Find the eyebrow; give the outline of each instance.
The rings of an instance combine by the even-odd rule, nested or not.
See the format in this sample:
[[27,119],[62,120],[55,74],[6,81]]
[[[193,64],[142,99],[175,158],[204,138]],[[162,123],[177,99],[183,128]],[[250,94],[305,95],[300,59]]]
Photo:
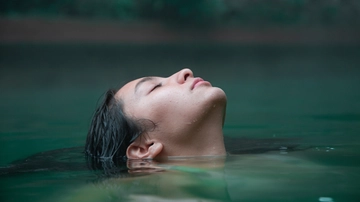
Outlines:
[[154,77],[145,77],[143,78],[136,84],[135,88],[134,92],[135,90],[135,94],[136,93],[138,89],[141,85],[142,84],[145,82],[150,81],[154,79]]

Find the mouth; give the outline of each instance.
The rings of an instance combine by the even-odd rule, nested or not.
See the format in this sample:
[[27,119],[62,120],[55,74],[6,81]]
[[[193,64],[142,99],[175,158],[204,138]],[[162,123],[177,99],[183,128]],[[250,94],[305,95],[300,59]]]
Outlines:
[[208,82],[203,80],[202,78],[198,77],[196,78],[195,78],[192,84],[191,89],[192,90],[196,87],[204,83],[206,83],[211,84]]

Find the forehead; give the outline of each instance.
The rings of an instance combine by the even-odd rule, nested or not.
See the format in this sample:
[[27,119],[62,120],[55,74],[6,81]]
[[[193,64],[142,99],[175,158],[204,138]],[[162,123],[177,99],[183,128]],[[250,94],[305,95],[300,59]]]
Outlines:
[[129,82],[119,89],[117,93],[115,95],[116,99],[120,99],[124,100],[122,99],[127,99],[129,97],[133,94],[134,94],[135,88],[137,83],[142,79],[144,78],[140,78]]

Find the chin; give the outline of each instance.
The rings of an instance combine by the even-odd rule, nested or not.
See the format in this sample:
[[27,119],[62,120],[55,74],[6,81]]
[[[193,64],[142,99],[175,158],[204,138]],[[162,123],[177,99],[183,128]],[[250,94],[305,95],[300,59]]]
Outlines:
[[212,108],[216,106],[216,108],[220,108],[218,107],[224,108],[226,107],[227,99],[225,92],[220,88],[216,87],[212,87],[207,93],[206,91],[205,97],[207,105],[207,107]]
[[225,106],[227,102],[227,98],[225,93],[222,89],[217,87],[213,87],[213,91],[211,96],[212,96],[215,102],[221,104],[222,102]]

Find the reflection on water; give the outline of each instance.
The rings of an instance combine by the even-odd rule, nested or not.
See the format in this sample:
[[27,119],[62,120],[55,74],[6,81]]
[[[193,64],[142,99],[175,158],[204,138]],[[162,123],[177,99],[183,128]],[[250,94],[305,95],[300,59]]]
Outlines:
[[159,161],[147,160],[132,160],[116,162],[94,162],[85,158],[81,148],[73,148],[50,151],[37,154],[26,159],[14,162],[11,166],[1,169],[1,184],[7,191],[1,193],[3,198],[9,200],[21,201],[31,196],[34,201],[42,200],[63,201],[140,201],[144,200],[157,201],[195,201],[199,200],[210,201],[237,201],[241,200],[250,201],[281,201],[324,201],[328,200],[341,201],[357,201],[360,195],[357,191],[360,184],[360,176],[359,149],[358,144],[356,147],[318,146],[299,151],[289,150],[284,146],[266,153],[230,154],[225,157],[173,157]]
[[[0,100],[0,197],[2,201],[142,201],[146,200],[163,201],[169,200],[238,201],[341,201],[358,201],[360,197],[358,190],[360,183],[360,138],[360,95],[358,91],[360,84],[360,48],[355,46],[323,47],[208,45],[139,46],[119,45],[0,45],[0,88],[2,96]],[[86,161],[82,151],[89,122],[98,98],[109,87],[121,85],[127,80],[146,75],[168,76],[186,66],[191,68],[196,76],[200,76],[223,88],[228,95],[228,106],[224,132],[227,137],[227,150],[235,153],[224,158],[214,158],[170,159],[161,162],[149,161],[138,161],[109,164],[101,162]]]

